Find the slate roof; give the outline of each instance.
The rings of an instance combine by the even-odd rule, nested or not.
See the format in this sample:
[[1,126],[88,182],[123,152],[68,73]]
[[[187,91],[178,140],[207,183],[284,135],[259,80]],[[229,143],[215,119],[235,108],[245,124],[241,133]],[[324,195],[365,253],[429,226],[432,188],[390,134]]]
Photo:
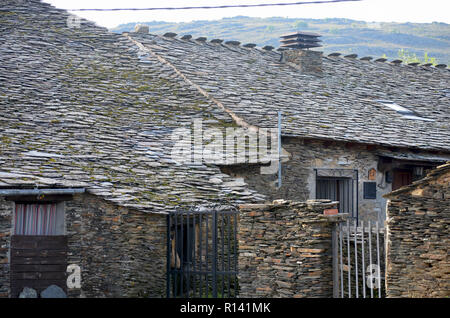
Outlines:
[[[276,127],[278,109],[283,112],[282,135],[336,140],[390,146],[450,151],[450,69],[377,62],[348,57],[323,56],[322,74],[303,74],[296,68],[280,62],[280,53],[244,45],[231,45],[217,40],[201,41],[133,32],[128,35],[143,44],[151,51],[168,61],[190,80],[209,92],[212,97],[223,103],[224,107],[249,124],[261,127]],[[389,100],[409,109],[432,121],[409,119],[382,104],[377,100]]]
[[0,3],[0,140],[0,188],[26,188],[87,187],[87,192],[101,196],[110,201],[146,212],[166,212],[172,209],[209,204],[235,204],[258,200],[262,198],[246,188],[244,182],[221,173],[220,169],[211,165],[179,165],[171,160],[172,141],[171,136],[173,129],[190,125],[192,118],[202,118],[207,126],[234,125],[231,117],[177,76],[173,70],[145,52],[123,35],[114,34],[83,19],[80,27],[68,27],[68,13],[36,0],[18,2],[7,0]]

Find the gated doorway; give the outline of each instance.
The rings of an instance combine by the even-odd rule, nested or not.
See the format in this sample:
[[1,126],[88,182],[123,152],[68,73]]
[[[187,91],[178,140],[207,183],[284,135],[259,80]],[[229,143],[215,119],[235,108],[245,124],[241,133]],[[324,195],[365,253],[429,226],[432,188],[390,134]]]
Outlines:
[[167,297],[199,298],[236,297],[238,292],[237,269],[237,252],[238,248],[236,235],[237,229],[237,211],[185,211],[183,212],[172,212],[167,217]]
[[380,298],[385,297],[385,254],[385,228],[380,226],[378,222],[370,221],[360,221],[359,223],[355,220],[351,221],[347,220],[345,224],[336,225],[333,234],[333,268],[334,298]]

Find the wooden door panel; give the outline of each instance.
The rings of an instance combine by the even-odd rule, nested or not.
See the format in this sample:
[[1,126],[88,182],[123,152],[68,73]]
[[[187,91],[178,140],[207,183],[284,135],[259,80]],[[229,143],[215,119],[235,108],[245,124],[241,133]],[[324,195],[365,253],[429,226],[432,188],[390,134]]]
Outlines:
[[394,172],[392,190],[395,190],[404,186],[408,185],[412,183],[412,172],[407,170],[394,170]]
[[11,258],[10,262],[11,266],[10,276],[11,288],[11,297],[18,297],[24,287],[30,287],[36,290],[39,295],[41,291],[53,284],[60,287],[66,292],[67,244],[67,236],[25,236],[13,235],[11,238]]

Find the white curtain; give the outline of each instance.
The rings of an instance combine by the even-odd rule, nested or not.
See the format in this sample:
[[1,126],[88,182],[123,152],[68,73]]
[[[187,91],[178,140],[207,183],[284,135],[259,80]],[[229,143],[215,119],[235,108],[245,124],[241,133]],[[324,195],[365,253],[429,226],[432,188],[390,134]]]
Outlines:
[[56,204],[16,204],[15,208],[14,231],[14,235],[58,235],[57,230],[57,213]]

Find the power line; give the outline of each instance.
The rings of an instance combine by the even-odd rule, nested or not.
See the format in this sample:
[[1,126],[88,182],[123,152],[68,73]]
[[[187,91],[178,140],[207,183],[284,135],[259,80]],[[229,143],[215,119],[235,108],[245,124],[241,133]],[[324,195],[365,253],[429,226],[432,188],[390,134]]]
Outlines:
[[108,8],[86,9],[65,9],[68,11],[145,11],[168,10],[180,10],[203,9],[214,9],[237,8],[262,7],[277,6],[289,6],[293,5],[316,4],[334,3],[343,2],[352,2],[363,1],[361,0],[319,0],[317,1],[302,2],[284,3],[277,3],[255,4],[229,5],[207,6],[203,6],[175,7],[171,7],[137,8]]

